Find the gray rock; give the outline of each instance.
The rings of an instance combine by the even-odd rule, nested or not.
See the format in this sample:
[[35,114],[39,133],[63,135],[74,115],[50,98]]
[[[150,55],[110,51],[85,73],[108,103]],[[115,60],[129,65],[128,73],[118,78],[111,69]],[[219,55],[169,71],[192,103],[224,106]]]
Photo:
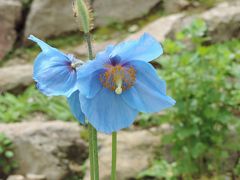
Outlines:
[[9,180],[25,180],[24,176],[20,175],[11,175],[6,179]]
[[[146,32],[150,34],[155,37],[158,41],[164,41],[169,35],[169,34],[173,29],[175,23],[185,15],[181,13],[180,14],[176,14],[160,18],[152,22],[147,25],[142,29],[141,30],[126,37],[125,40],[130,40],[137,39]],[[98,52],[104,50],[107,45],[112,44],[114,45],[118,43],[120,41],[118,40],[113,39],[103,42],[94,42],[93,45],[93,50],[94,52]],[[77,47],[73,50],[73,53],[79,56],[83,56],[87,54],[88,50],[87,51],[87,47],[85,43]]]
[[211,9],[212,10],[207,11],[200,15],[200,18],[202,18],[207,22],[208,28],[208,33],[210,37],[211,37],[213,42],[216,42],[228,40],[232,38],[233,37],[238,38],[236,37],[240,37],[240,3],[236,3],[231,4],[226,2],[221,4],[216,7]]
[[73,16],[72,8],[72,4],[71,1],[67,0],[34,0],[31,5],[30,11],[27,18],[26,22],[25,33],[25,39],[31,34],[32,34],[40,38],[43,38],[51,36],[57,36],[64,33],[73,31],[77,30],[77,26],[75,20]]
[[[142,130],[138,131],[131,131],[129,132],[123,131],[118,134],[117,161],[117,180],[124,180],[133,178],[137,176],[139,172],[140,172],[148,167],[154,155],[155,146],[160,143],[160,139],[159,135],[153,133],[146,130]],[[100,175],[99,179],[104,180],[109,180],[111,171],[111,136],[99,134],[99,143],[100,147],[99,154],[99,168]],[[89,168],[88,166],[88,170],[84,179],[85,180],[90,180]]]
[[[72,5],[71,1],[63,0],[34,0],[31,6],[30,12],[27,18],[25,30],[25,39],[29,34],[33,34],[41,38],[44,38],[52,36],[56,36],[65,33],[75,31],[77,30],[77,26],[74,17],[73,19]],[[149,1],[143,0],[95,0],[93,6],[95,18],[95,26],[103,26],[113,22],[123,22],[137,18],[141,17],[150,11],[150,9],[156,5],[160,0],[153,0]]]
[[26,176],[27,180],[47,180],[46,176],[42,175],[32,174],[27,174]]
[[190,2],[186,0],[164,0],[163,7],[164,5],[164,10],[165,12],[170,14],[171,13],[177,13],[185,9],[190,6]]
[[21,16],[21,7],[22,7],[20,2],[15,0],[0,0],[0,45],[0,60],[11,50],[15,42],[17,34],[16,35],[16,30],[15,30],[17,22],[18,22]]
[[29,59],[26,55],[26,57],[22,56],[24,57],[19,56],[21,57],[14,57],[10,59],[9,59],[5,62],[4,62],[2,67],[6,67],[18,65],[24,65],[29,63]]
[[220,4],[215,7],[200,14],[198,14],[191,16],[184,17],[176,22],[172,30],[171,34],[175,34],[173,33],[179,31],[183,29],[191,24],[194,19],[199,18],[204,20],[207,24],[208,30],[207,29],[207,34],[211,39],[212,42],[219,42],[231,39],[232,38],[239,38],[240,36],[240,3],[236,1],[236,2],[231,3],[229,2],[225,2]]
[[81,129],[77,123],[69,123],[58,121],[52,121],[50,122],[26,122],[11,124],[0,124],[0,132],[3,132],[8,137],[12,140],[14,146],[15,158],[19,165],[19,168],[16,173],[21,174],[40,174],[45,176],[49,180],[56,180],[65,179],[71,172],[69,168],[69,164],[74,163],[82,165],[84,161],[87,157],[87,148],[86,144],[80,137]]
[[133,33],[137,32],[139,28],[139,26],[135,24],[131,25],[128,29],[128,32]]
[[0,92],[5,92],[3,91],[11,90],[16,89],[14,90],[20,89],[27,86],[33,82],[32,77],[32,70],[33,66],[30,64],[27,64],[23,65],[18,65],[0,68]]
[[126,0],[95,0],[93,6],[94,11],[95,9],[95,21],[97,26],[101,26],[106,25],[113,22],[123,22],[131,20],[137,18],[141,17],[147,14],[160,0],[130,0],[132,1]]
[[[199,14],[196,14],[192,16],[188,16],[183,13],[179,13],[163,17],[160,18],[150,23],[143,28],[139,31],[128,36],[125,40],[129,40],[136,39],[146,32],[150,34],[155,37],[158,41],[162,42],[167,38],[173,37],[174,33],[182,29],[191,24],[192,20],[196,18],[200,18],[204,19],[207,23],[208,27],[208,34],[212,39],[213,42],[223,41],[229,39],[233,37],[240,37],[240,3],[237,2],[233,3],[224,3],[220,4],[214,8],[211,9]],[[116,44],[119,40],[107,40],[109,41],[97,43],[96,41],[93,45],[95,52],[101,51],[109,44]],[[86,55],[87,51],[86,45],[79,45],[73,52],[81,56]]]
[[141,35],[145,33],[145,32],[150,34],[155,37],[158,41],[164,41],[169,35],[173,28],[175,23],[179,21],[185,15],[182,13],[178,13],[180,14],[175,14],[164,17],[162,17],[152,22],[147,25],[142,29],[136,33],[133,34],[127,37],[126,40],[136,39],[140,37]]
[[[106,46],[111,44],[114,45],[119,41],[112,39],[114,40],[109,40],[102,42],[95,42],[91,45],[93,46],[93,50],[94,54],[97,52],[103,51],[106,47]],[[88,49],[86,43],[84,43],[74,49],[73,52],[75,54],[78,56],[86,56],[88,53]]]

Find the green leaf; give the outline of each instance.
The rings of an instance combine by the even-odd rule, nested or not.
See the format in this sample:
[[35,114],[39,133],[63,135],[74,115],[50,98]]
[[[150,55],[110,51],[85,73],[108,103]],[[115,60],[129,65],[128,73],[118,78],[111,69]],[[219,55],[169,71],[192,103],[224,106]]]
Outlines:
[[192,148],[191,152],[194,159],[195,157],[195,159],[199,157],[205,153],[205,151],[207,148],[207,146],[200,142],[199,142]]
[[171,164],[170,164],[166,161],[163,160],[159,161],[155,161],[152,166],[148,169],[142,172],[138,175],[138,178],[142,178],[147,176],[159,178],[165,178],[171,180],[169,179],[173,180],[176,179],[175,174],[176,176],[175,171],[174,169],[176,165],[175,163]]
[[6,151],[5,153],[5,157],[10,158],[12,158],[14,155],[15,154],[11,151]]

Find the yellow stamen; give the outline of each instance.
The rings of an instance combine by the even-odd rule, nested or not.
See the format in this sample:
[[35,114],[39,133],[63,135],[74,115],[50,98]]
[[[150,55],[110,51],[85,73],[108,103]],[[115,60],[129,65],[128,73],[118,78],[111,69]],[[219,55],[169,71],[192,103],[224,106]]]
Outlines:
[[108,64],[106,65],[107,71],[103,72],[105,73],[100,74],[99,79],[103,86],[114,92],[119,95],[124,91],[132,87],[133,86],[136,79],[136,71],[132,66],[124,67],[120,65],[113,66]]

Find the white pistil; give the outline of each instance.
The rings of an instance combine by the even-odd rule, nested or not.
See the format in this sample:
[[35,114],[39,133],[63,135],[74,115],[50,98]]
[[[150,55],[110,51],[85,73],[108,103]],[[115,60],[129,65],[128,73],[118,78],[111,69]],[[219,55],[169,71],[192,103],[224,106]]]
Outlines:
[[80,66],[84,64],[85,63],[81,60],[77,60],[79,59],[76,60],[71,63],[71,67],[75,69]]
[[122,88],[121,87],[117,87],[115,90],[115,93],[119,95],[122,93]]
[[116,84],[117,86],[116,90],[115,88],[115,93],[119,95],[122,93],[122,79],[119,79]]

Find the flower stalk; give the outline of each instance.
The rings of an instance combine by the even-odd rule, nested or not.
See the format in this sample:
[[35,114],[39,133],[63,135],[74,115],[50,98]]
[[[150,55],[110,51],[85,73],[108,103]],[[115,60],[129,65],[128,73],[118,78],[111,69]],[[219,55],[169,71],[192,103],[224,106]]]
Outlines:
[[[90,32],[93,27],[92,11],[91,10],[84,0],[73,0],[73,8],[74,16],[76,19],[79,26],[79,30],[83,32],[84,32],[85,39],[88,47],[88,56],[91,61],[93,58],[91,36]],[[89,143],[89,150],[90,168],[90,172],[91,180],[99,180],[99,174],[98,155],[98,150],[97,133],[96,129],[89,123],[88,123]]]
[[91,124],[88,124],[88,128],[89,144],[89,152],[90,168],[90,176],[91,180],[94,180],[95,179],[94,174],[95,174],[94,171],[94,154],[93,147],[93,143],[92,136],[93,138],[92,132],[93,128],[92,128]]
[[[98,147],[97,136],[97,132],[95,128],[89,123],[88,125],[89,141],[89,150],[90,166],[91,180],[99,180],[99,173],[98,156]],[[91,36],[90,33],[86,33],[85,35],[85,39],[87,43],[88,47],[88,53],[89,59],[93,59],[92,46],[91,40]]]
[[117,154],[117,132],[113,132],[112,135],[112,167],[111,176],[111,180],[116,180],[116,170]]

